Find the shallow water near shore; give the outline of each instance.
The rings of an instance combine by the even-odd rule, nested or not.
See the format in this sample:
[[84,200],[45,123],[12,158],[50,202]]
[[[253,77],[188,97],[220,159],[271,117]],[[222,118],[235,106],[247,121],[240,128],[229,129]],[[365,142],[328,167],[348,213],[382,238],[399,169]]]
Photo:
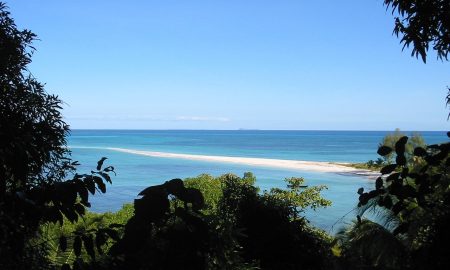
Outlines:
[[[356,205],[358,198],[356,192],[358,188],[372,189],[374,184],[373,180],[359,176],[320,172],[313,172],[294,169],[286,169],[185,159],[144,156],[131,153],[114,151],[107,148],[121,148],[145,151],[153,151],[197,155],[211,155],[256,158],[338,162],[364,162],[378,157],[376,153],[378,144],[387,132],[379,131],[374,132],[364,131],[184,131],[180,130],[156,131],[97,130],[73,130],[67,144],[72,149],[72,158],[80,162],[79,172],[88,172],[96,166],[96,162],[103,156],[108,157],[106,164],[116,167],[117,175],[113,177],[113,184],[107,186],[107,193],[93,196],[91,210],[96,212],[117,211],[125,203],[130,203],[143,188],[162,183],[173,178],[193,177],[203,173],[207,173],[216,176],[226,173],[233,173],[240,176],[249,171],[257,177],[257,184],[261,190],[268,190],[273,187],[285,187],[284,178],[289,177],[305,177],[307,185],[327,185],[328,189],[322,195],[334,203],[330,208],[313,211],[307,211],[306,215],[311,223],[329,232],[333,232],[356,216],[351,211]],[[428,144],[447,141],[445,132],[421,132]]]

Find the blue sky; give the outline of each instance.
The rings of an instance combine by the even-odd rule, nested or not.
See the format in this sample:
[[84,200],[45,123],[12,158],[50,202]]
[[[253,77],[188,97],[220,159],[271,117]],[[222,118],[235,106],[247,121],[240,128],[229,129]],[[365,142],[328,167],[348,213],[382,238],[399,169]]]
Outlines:
[[449,126],[445,104],[446,86],[450,84],[449,63],[436,60],[435,54],[431,53],[427,65],[410,56],[410,50],[403,51],[398,39],[392,35],[394,19],[379,0],[367,0],[265,1],[261,0],[191,1],[99,1],[28,0],[7,2],[18,27],[30,29],[41,39],[34,44],[37,49],[30,68],[34,76],[46,84],[47,91],[58,95],[65,101],[64,116],[72,128],[177,129],[306,129],[331,130],[447,130]]

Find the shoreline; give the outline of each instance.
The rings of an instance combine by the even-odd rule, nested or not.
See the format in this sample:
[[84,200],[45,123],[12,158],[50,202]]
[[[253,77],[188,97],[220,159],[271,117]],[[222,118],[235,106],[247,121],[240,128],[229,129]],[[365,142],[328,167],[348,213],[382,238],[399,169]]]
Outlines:
[[223,156],[188,154],[173,153],[167,152],[146,151],[122,148],[108,147],[108,150],[151,157],[168,158],[182,159],[200,161],[237,164],[262,167],[266,167],[318,172],[329,173],[335,173],[345,175],[350,175],[371,178],[375,179],[380,174],[369,170],[353,168],[348,166],[348,163],[339,163],[333,162],[313,161],[289,160],[280,159],[258,158],[243,157]]

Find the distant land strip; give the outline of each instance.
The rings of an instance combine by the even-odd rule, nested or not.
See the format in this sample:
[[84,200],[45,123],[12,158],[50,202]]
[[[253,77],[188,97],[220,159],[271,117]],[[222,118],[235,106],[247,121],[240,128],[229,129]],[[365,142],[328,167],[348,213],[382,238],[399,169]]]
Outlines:
[[114,151],[145,156],[164,158],[169,158],[202,161],[237,164],[254,166],[267,167],[308,171],[332,173],[357,175],[359,176],[373,178],[378,176],[378,174],[368,170],[354,168],[347,166],[343,163],[312,161],[288,160],[279,159],[259,158],[242,157],[222,156],[203,155],[162,152],[137,150],[122,148],[109,147],[105,149]]

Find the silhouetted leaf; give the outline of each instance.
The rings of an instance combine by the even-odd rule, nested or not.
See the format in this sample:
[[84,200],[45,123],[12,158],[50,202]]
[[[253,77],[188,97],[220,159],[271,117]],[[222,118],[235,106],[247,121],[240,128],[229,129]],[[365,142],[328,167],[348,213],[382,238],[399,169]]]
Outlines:
[[440,146],[437,144],[431,144],[433,145],[428,145],[427,148],[432,149],[437,149],[435,150],[440,149]]
[[429,166],[427,165],[426,165],[420,169],[420,173],[422,173],[422,174],[426,172],[428,170]]
[[423,157],[427,155],[427,152],[424,148],[420,147],[416,147],[414,150],[414,155],[416,156]]
[[106,186],[101,178],[97,176],[94,176],[93,179],[102,193],[105,193],[106,191]]
[[383,188],[383,181],[381,177],[378,177],[376,180],[375,186],[377,190],[381,188],[382,186]]
[[60,208],[61,211],[64,215],[70,222],[74,223],[78,221],[78,215],[73,208],[66,208],[62,207],[64,208]]
[[192,203],[193,210],[199,210],[203,208],[204,206],[204,199],[202,194],[198,189],[192,188],[186,188],[186,192],[185,196],[186,202],[188,202]]
[[72,205],[76,202],[77,196],[77,192],[73,182],[69,181],[65,182],[62,182],[54,183],[55,192],[53,195],[55,199],[67,205]]
[[82,241],[80,236],[76,236],[74,240],[73,246],[74,252],[77,257],[81,255],[81,253]]
[[105,168],[102,170],[105,172],[111,172],[115,173],[114,168],[113,166],[109,166]]
[[125,226],[123,224],[113,223],[108,226],[110,228],[122,228]]
[[84,266],[83,268],[84,263],[82,259],[80,258],[76,258],[76,259],[73,263],[73,270],[83,270]]
[[105,236],[105,232],[103,231],[99,231],[96,233],[95,242],[96,246],[99,253],[100,255],[103,252],[101,248],[106,242],[107,241],[107,237]]
[[364,191],[364,187],[363,189],[362,187],[358,189],[357,194],[362,195]]
[[401,175],[402,178],[405,178],[409,176],[409,168],[405,166],[402,170]]
[[369,200],[369,196],[368,193],[362,193],[359,197],[359,202],[361,205],[365,205],[367,204]]
[[404,208],[403,204],[400,200],[400,202],[398,202],[393,206],[392,210],[395,215],[399,214]]
[[80,197],[82,202],[88,202],[88,191],[83,181],[79,180],[77,180],[77,191]]
[[409,227],[409,224],[405,222],[405,223],[400,224],[395,230],[394,228],[393,234],[396,235],[404,233],[406,233]]
[[104,162],[107,158],[106,157],[102,157],[98,162],[97,164],[97,168],[95,169],[100,170],[101,170],[101,166],[102,167]]
[[397,168],[397,164],[391,164],[389,165],[388,165],[384,167],[380,170],[381,174],[388,174],[392,172]]
[[391,196],[387,195],[384,198],[383,202],[385,207],[388,209],[391,209],[393,205],[392,199]]
[[99,172],[99,173],[108,183],[112,184],[111,178],[108,174],[103,172]]
[[166,212],[168,212],[170,208],[170,203],[168,197],[168,195],[163,187],[158,189],[145,189],[150,193],[143,196],[143,198],[134,200],[135,215],[152,222],[158,220],[164,216]]
[[116,241],[119,241],[120,239],[119,235],[117,231],[113,229],[106,228],[105,227],[104,232],[108,234],[110,238]]
[[395,150],[397,154],[404,154],[405,150],[405,146],[408,140],[408,137],[406,136],[402,136],[395,144]]
[[95,194],[95,183],[91,176],[84,178],[84,183],[89,192],[93,195]]
[[392,152],[392,148],[391,148],[387,146],[381,146],[380,148],[379,146],[377,153],[382,156],[385,156],[391,153]]
[[416,196],[416,192],[415,188],[409,185],[404,185],[402,189],[402,193],[403,197],[414,197]]
[[400,175],[400,173],[394,173],[390,175],[386,178],[386,182],[391,182],[389,181],[397,180]]
[[78,203],[74,205],[74,208],[77,213],[81,216],[83,216],[85,213],[85,207],[81,204]]
[[95,260],[95,253],[94,249],[93,238],[91,234],[87,234],[89,235],[83,235],[82,238],[86,251],[90,257],[94,260]]
[[138,195],[140,196],[144,196],[152,194],[158,194],[162,192],[164,192],[165,188],[164,185],[154,185],[156,186],[151,186],[146,188],[139,193]]
[[164,185],[169,193],[178,197],[182,196],[180,195],[185,192],[185,189],[184,184],[182,180],[178,178],[174,179],[173,179],[166,182],[165,183]]
[[448,152],[446,151],[442,151],[442,150],[437,154],[433,156],[434,160],[435,158],[438,164],[439,163],[445,158],[448,156]]
[[380,191],[378,190],[370,190],[372,191],[368,192],[368,198],[369,200],[374,198],[380,194]]
[[398,154],[396,158],[396,162],[398,166],[404,166],[406,163],[406,159],[404,155],[405,154]]
[[67,238],[65,236],[61,235],[59,239],[59,245],[61,249],[63,252],[66,251],[67,247]]

